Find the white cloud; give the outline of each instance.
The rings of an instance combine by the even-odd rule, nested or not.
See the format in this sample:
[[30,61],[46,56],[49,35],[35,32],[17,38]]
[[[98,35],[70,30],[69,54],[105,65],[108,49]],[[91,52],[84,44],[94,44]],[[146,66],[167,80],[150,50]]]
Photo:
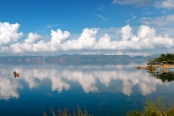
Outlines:
[[133,5],[139,7],[150,4],[151,2],[152,4],[152,0],[113,0],[112,3],[114,4],[127,5]]
[[96,44],[95,43],[94,49],[99,49],[97,50],[104,49],[116,49],[115,43],[116,44],[115,42],[111,42],[110,38],[106,33],[103,38],[102,36]]
[[96,14],[94,15],[100,18],[105,21],[109,20],[103,16],[99,14]]
[[[50,39],[46,41],[42,39],[40,35],[36,33],[29,33],[28,37],[22,41],[18,42],[17,40],[15,41],[11,40],[8,45],[5,44],[0,46],[0,52],[3,53],[11,53],[9,54],[17,53],[38,52],[56,52],[61,51],[65,52],[68,51],[72,53],[73,53],[73,50],[81,52],[82,51],[87,50],[93,51],[97,54],[97,51],[109,50],[113,50],[112,53],[116,53],[116,51],[137,50],[144,50],[151,49],[155,50],[160,48],[165,49],[173,49],[174,45],[174,39],[172,38],[168,35],[157,35],[155,29],[145,25],[141,25],[139,28],[133,29],[130,25],[126,25],[117,31],[107,34],[107,31],[103,32],[98,35],[97,34],[98,30],[100,33],[100,30],[96,28],[92,28],[92,29],[85,28],[79,38],[68,39],[70,38],[70,32],[66,31],[64,31],[64,32],[59,29],[55,31],[51,29],[51,37]],[[17,37],[13,35],[14,31],[8,34],[8,36],[12,37],[10,38]],[[168,16],[168,21],[173,21],[173,14],[172,16]],[[0,36],[7,32],[8,30],[9,29],[4,29],[3,33],[0,33]],[[21,36],[18,32],[18,36],[19,35],[17,39]],[[15,29],[15,33],[19,30]],[[111,34],[113,38],[111,38],[109,34]],[[137,32],[136,34],[134,30],[138,31]]]
[[163,16],[159,17],[151,18],[144,17],[141,19],[142,23],[147,24],[145,25],[149,25],[164,26],[170,26],[174,24],[174,14],[172,15]]
[[122,39],[123,41],[127,41],[131,38],[132,38],[133,35],[131,31],[132,31],[132,28],[128,25],[126,26],[125,26],[121,29]]
[[[25,39],[25,42],[21,43],[17,43],[11,44],[10,48],[12,49],[10,50],[16,53],[25,52],[41,52],[56,51],[60,50],[62,42],[66,40],[69,36],[71,34],[67,31],[63,32],[59,29],[56,31],[51,30],[51,36],[52,36],[50,41],[48,42],[44,42],[46,41],[41,40],[37,42],[36,43],[35,41],[40,38],[41,38],[40,35],[31,33],[30,32],[27,39]],[[34,41],[35,43],[33,43]]]
[[59,28],[57,31],[51,30],[51,34],[52,38],[51,39],[51,43],[56,44],[61,44],[61,42],[67,39],[70,35],[71,34],[67,31],[66,31],[63,33]]
[[0,45],[7,44],[13,42],[17,42],[18,39],[22,37],[23,34],[22,33],[18,33],[18,30],[20,26],[18,23],[12,24],[7,23],[9,22],[1,23],[0,21]]
[[160,8],[165,8],[169,9],[174,8],[174,0],[162,0],[160,1],[156,1],[154,5],[155,7]]
[[137,18],[136,16],[131,16],[133,17],[127,20],[126,19],[126,23],[131,23],[129,22]]
[[42,37],[40,36],[36,33],[32,34],[34,33],[29,33],[28,37],[29,38],[25,39],[25,43],[28,43],[31,44],[33,43],[38,39]]
[[67,50],[65,51],[70,50],[84,50],[82,49],[87,50],[92,49],[95,44],[96,44],[96,40],[95,36],[97,32],[97,30],[95,29],[91,29],[85,28],[87,29],[84,29],[82,33],[78,39],[70,40],[66,41],[63,45],[62,43],[62,50]]

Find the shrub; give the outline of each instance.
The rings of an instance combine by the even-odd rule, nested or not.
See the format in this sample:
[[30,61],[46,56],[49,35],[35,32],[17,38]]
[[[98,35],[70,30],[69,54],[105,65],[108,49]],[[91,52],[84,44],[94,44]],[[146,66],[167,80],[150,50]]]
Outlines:
[[164,104],[159,100],[155,101],[157,102],[147,101],[145,107],[144,106],[144,110],[143,112],[137,111],[137,110],[127,114],[129,115],[127,116],[174,116],[174,107],[166,108]]
[[[87,110],[86,111],[86,107],[84,107],[84,111],[81,110],[79,106],[77,106],[77,112],[74,111],[73,114],[69,114],[67,108],[65,107],[62,111],[59,107],[58,110],[58,111],[57,115],[56,115],[55,111],[51,108],[50,108],[52,116],[92,116],[94,115],[89,114]],[[47,116],[46,112],[42,110],[43,114],[43,116]]]

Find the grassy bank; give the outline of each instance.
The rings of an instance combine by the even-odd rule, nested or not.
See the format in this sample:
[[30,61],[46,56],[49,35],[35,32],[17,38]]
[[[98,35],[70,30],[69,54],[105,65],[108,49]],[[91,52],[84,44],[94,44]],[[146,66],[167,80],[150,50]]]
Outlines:
[[[164,103],[163,103],[159,100],[158,100],[154,102],[149,100],[150,101],[147,101],[142,111],[137,110],[129,111],[127,112],[127,116],[174,116],[174,106],[166,107]],[[77,107],[77,111],[76,112],[74,111],[73,113],[69,113],[67,109],[65,108],[62,110],[60,109],[59,108],[57,113],[52,109],[50,109],[50,111],[52,115],[53,116],[93,116],[93,115],[88,113],[88,112],[85,107],[83,111],[79,108],[81,107]],[[44,110],[43,112],[43,116],[48,116],[46,112]]]
[[128,113],[128,116],[174,116],[174,106],[166,107],[165,104],[164,104],[159,100],[155,101],[157,102],[149,101],[148,100],[145,106],[144,105],[143,111],[134,110],[134,111]]
[[[57,114],[53,109],[50,109],[50,111],[52,115],[53,116],[94,116],[91,114],[89,114],[85,106],[83,111],[82,109],[81,111],[81,109],[78,105],[77,107],[77,111],[72,112],[74,113],[69,113],[66,107],[65,108],[61,110],[62,109],[58,109],[58,110]],[[43,114],[43,116],[48,116],[46,112],[42,110]]]

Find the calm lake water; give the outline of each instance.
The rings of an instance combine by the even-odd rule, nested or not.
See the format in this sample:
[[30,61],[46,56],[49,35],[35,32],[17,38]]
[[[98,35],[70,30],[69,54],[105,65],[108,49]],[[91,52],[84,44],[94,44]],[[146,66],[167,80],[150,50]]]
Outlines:
[[[174,82],[163,82],[159,79],[157,79],[150,74],[145,70],[138,70],[134,67],[138,65],[146,65],[146,62],[133,62],[126,64],[118,63],[112,65],[110,64],[95,64],[86,65],[88,64],[68,65],[41,64],[37,65],[13,64],[0,64],[0,116],[9,116],[13,115],[18,116],[43,116],[42,109],[49,115],[51,114],[50,109],[51,108],[57,112],[57,109],[66,107],[70,113],[77,110],[77,105],[79,105],[82,110],[85,105],[88,111],[88,112],[93,114],[97,116],[124,116],[130,110],[135,109],[142,110],[143,106],[148,99],[155,100],[159,98],[160,100],[168,105],[174,105]],[[13,71],[20,72],[20,78],[13,78]]]

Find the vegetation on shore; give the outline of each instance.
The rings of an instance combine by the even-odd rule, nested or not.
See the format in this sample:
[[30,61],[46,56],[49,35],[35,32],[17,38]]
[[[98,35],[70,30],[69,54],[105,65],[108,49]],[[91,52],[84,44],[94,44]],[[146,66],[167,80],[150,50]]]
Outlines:
[[174,54],[161,54],[161,56],[160,57],[155,59],[149,62],[161,62],[166,61],[166,63],[171,63],[169,62],[174,61]]
[[139,70],[144,69],[149,70],[151,72],[156,70],[156,67],[152,65],[148,65],[150,66],[138,66],[134,68],[137,68]]
[[130,112],[129,111],[128,116],[174,116],[174,106],[170,106],[169,108],[166,108],[164,104],[159,100],[155,101],[157,102],[147,101],[147,102],[143,110],[144,111],[140,111],[136,110],[132,112]]
[[[150,100],[148,100],[145,105],[142,111],[137,110],[129,111],[127,112],[127,116],[174,116],[174,106],[166,107],[164,103],[163,103],[159,100],[158,100],[154,102]],[[65,107],[63,110],[59,109],[58,108],[58,112],[57,115],[53,109],[50,109],[50,111],[52,115],[53,116],[94,116],[90,114],[89,114],[87,110],[86,111],[86,107],[84,107],[84,111],[81,110],[79,106],[77,107],[77,111],[72,113],[68,113],[68,111]],[[46,112],[42,110],[43,114],[43,116],[48,116]]]
[[[78,105],[77,107],[77,112],[74,111],[73,113],[69,113],[66,107],[65,107],[62,111],[59,107],[57,115],[56,112],[52,109],[50,107],[50,109],[52,116],[94,116],[91,114],[89,114],[86,108],[87,107],[84,107],[84,111],[82,110],[81,109]],[[48,116],[46,112],[43,110],[42,109],[43,115],[44,116]]]
[[[164,69],[169,68],[166,66],[172,65],[170,64],[174,64],[174,54],[161,54],[161,56],[153,60],[149,60],[149,62],[147,66],[138,66],[135,68],[140,69],[145,69],[151,72],[155,71],[158,66],[155,65],[160,65],[162,66],[160,67]],[[166,65],[161,65],[162,64],[164,63]]]

